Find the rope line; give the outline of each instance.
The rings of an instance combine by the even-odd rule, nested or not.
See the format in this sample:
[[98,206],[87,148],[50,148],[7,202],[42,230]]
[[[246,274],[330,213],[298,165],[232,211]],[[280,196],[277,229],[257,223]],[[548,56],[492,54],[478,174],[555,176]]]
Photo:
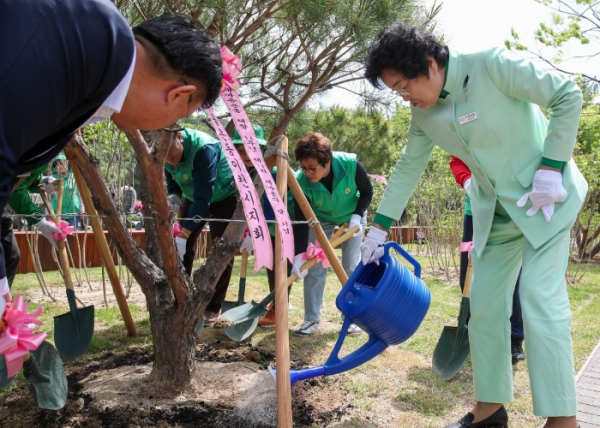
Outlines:
[[[192,218],[177,218],[177,220],[190,220],[197,223],[204,222],[218,222],[241,223],[247,223],[247,220],[240,220],[217,218],[212,217],[208,218],[200,217],[197,216]],[[76,216],[82,218],[107,218],[110,216],[95,214],[97,215],[69,213],[63,213],[61,214],[55,214],[55,217],[74,217]],[[9,217],[13,219],[18,218],[30,218],[40,219],[40,214],[12,214],[5,213],[2,217]],[[118,216],[122,219],[129,219],[129,217],[136,217],[131,221],[138,220],[154,220],[154,218],[134,214],[124,215],[122,214]],[[311,228],[320,223],[318,220],[308,221],[292,221],[292,224],[307,224]],[[276,220],[266,220],[267,223],[276,224]]]

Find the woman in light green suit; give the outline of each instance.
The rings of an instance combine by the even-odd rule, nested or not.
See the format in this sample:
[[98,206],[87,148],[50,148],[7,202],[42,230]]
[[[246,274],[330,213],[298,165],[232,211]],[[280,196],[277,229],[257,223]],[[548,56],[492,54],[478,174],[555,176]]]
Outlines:
[[[570,331],[571,316],[564,278],[569,253],[569,234],[587,190],[587,184],[572,159],[581,108],[581,93],[576,84],[563,75],[549,72],[500,48],[464,55],[442,45],[431,35],[402,24],[396,24],[382,31],[371,47],[367,58],[366,77],[376,87],[387,86],[410,102],[412,115],[407,144],[393,172],[369,233],[361,249],[363,263],[375,262],[383,252],[381,247],[392,221],[399,218],[436,145],[462,160],[472,172],[471,197],[474,222],[473,279],[471,295],[471,319],[469,325],[476,405],[463,419],[446,428],[507,427],[508,417],[502,403],[513,401],[509,322],[513,289],[522,264],[521,298],[534,409],[535,415],[548,417],[545,427],[576,427],[577,403]],[[550,109],[548,121],[540,107]]]

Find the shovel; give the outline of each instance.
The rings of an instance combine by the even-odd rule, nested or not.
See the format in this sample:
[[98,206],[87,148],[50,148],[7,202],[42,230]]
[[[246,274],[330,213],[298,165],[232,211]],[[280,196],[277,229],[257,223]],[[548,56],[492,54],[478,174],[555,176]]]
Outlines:
[[[227,320],[234,324],[224,329],[226,335],[235,341],[242,341],[251,335],[256,328],[259,318],[266,314],[268,311],[267,305],[274,300],[275,294],[275,289],[258,303],[252,301],[243,305],[234,308],[222,314],[220,317]],[[339,229],[332,237],[331,246],[335,248],[348,239],[359,230],[358,226],[341,235],[347,226],[343,224]],[[302,265],[301,270],[308,269],[318,262],[318,258],[314,257]],[[298,277],[293,273],[287,280],[288,287],[292,285]]]
[[[82,355],[87,349],[92,339],[94,327],[94,306],[88,306],[81,309],[77,308],[75,295],[66,246],[66,240],[57,241],[59,263],[63,272],[66,289],[66,293],[69,305],[70,312],[54,317],[55,335],[55,345],[62,358],[73,359]],[[56,224],[58,221],[46,196],[42,190],[40,193],[47,209]],[[59,188],[58,200],[62,200],[62,195]]]
[[[33,394],[36,407],[43,409],[56,410],[61,409],[65,405],[67,397],[67,380],[63,368],[61,359],[56,349],[49,342],[45,341],[35,350],[31,351],[28,355],[24,357],[23,372],[24,376],[31,384],[33,388]],[[16,374],[7,379],[7,370],[4,357],[0,356],[0,387],[4,388],[9,385],[16,376]]]
[[[245,248],[242,252],[242,262],[240,270],[240,276],[238,296],[238,300],[234,302],[228,301],[224,301],[222,304],[222,313],[244,304],[244,300],[246,279],[247,272],[248,258],[248,254]],[[204,319],[205,318],[201,317],[196,327],[196,334],[198,334],[202,331],[204,324]],[[257,324],[258,320],[254,323]],[[254,325],[253,331],[256,325]]]
[[457,374],[470,353],[467,321],[468,321],[471,282],[472,278],[472,268],[471,261],[469,260],[462,297],[457,327],[449,326],[444,326],[442,333],[434,351],[432,363],[433,370],[437,377],[443,380],[448,381]]

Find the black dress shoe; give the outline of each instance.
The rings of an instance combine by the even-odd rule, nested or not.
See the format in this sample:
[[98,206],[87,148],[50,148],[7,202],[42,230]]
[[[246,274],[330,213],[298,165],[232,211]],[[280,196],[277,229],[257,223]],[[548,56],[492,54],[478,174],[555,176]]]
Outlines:
[[522,345],[522,340],[511,337],[511,348],[512,364],[515,365],[519,362],[525,360],[526,358]]
[[473,424],[474,415],[471,413],[469,413],[459,421],[449,425],[443,428],[508,428],[508,415],[503,405],[497,411],[487,418],[483,420]]

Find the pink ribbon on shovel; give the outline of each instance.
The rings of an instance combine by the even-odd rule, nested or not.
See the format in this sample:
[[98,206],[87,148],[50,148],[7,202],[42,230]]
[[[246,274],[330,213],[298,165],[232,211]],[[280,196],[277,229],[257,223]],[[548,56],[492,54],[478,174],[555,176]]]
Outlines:
[[52,236],[55,241],[61,241],[66,239],[67,235],[71,235],[72,234],[74,230],[74,226],[70,226],[69,223],[63,220],[60,220],[57,224],[56,222],[56,227],[60,229],[62,233],[52,232]]
[[330,263],[323,250],[319,242],[317,240],[316,244],[310,243],[308,244],[306,252],[301,255],[303,260],[309,260],[316,257],[318,261],[322,264],[325,269],[331,267]]
[[468,241],[470,242],[461,242],[460,247],[460,252],[468,252],[469,254],[469,260],[471,256],[471,250],[473,246],[473,241]]
[[6,304],[6,309],[2,317],[2,321],[4,325],[4,329],[0,337],[0,355],[4,355],[7,368],[7,373],[8,379],[22,369],[23,365],[23,359],[29,352],[38,348],[47,337],[47,333],[33,333],[43,323],[38,319],[43,309],[40,305],[34,313],[27,313],[28,304],[24,300],[22,296],[17,296],[13,301]]
[[173,226],[173,234],[176,238],[180,234],[183,228],[179,222],[175,222]]

